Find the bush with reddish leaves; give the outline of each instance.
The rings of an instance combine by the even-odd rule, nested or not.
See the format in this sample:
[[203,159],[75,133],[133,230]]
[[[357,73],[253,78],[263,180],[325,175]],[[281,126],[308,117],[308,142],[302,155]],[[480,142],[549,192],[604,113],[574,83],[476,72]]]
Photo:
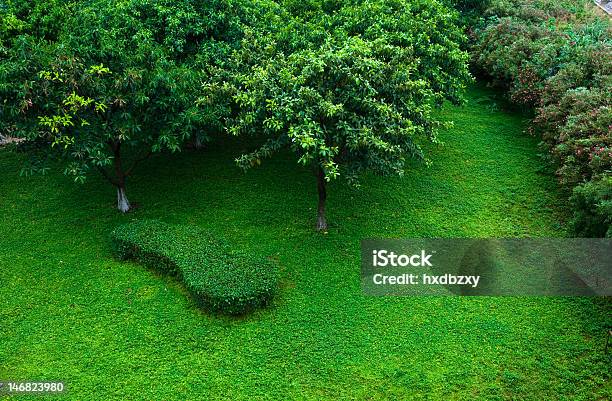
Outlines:
[[590,88],[582,87],[568,90],[555,101],[540,107],[536,110],[535,124],[542,136],[543,144],[549,151],[558,166],[557,172],[562,183],[569,186],[574,186],[610,172],[612,168],[610,153],[612,153],[612,137],[610,133],[612,122],[612,92],[603,88],[594,86]]

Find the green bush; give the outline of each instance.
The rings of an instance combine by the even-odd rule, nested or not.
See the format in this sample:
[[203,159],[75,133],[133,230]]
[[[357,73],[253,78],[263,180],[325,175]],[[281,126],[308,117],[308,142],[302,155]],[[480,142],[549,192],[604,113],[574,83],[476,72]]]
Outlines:
[[490,0],[455,0],[451,2],[458,10],[463,11],[467,11],[476,10],[481,12],[485,10],[490,4]]
[[577,235],[584,237],[603,237],[612,238],[612,177],[608,176],[598,180],[594,180],[579,186],[574,189],[571,199],[575,213],[572,222],[572,228]]
[[609,88],[593,84],[590,88],[584,88],[570,89],[553,101],[538,108],[534,121],[545,147],[558,167],[557,172],[561,183],[570,188],[599,176],[605,175],[612,171],[612,136],[610,132],[612,124],[612,93]]
[[270,261],[235,251],[225,242],[193,226],[171,225],[155,220],[141,220],[118,227],[112,233],[113,251],[120,260],[133,259],[152,269],[181,278],[200,306],[212,312],[236,315],[268,305],[276,291],[278,279],[278,271],[275,265]]

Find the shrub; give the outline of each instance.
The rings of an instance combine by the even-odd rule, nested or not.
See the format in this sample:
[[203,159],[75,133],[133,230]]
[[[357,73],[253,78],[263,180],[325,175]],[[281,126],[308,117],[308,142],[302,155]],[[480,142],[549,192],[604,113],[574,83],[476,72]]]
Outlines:
[[233,315],[242,314],[256,308],[266,306],[271,300],[276,291],[278,278],[277,267],[270,261],[233,250],[228,244],[210,234],[192,226],[178,225],[171,225],[155,220],[141,220],[118,227],[112,233],[113,251],[120,260],[133,259],[152,269],[179,277],[184,283],[198,304],[209,311]]
[[538,103],[545,79],[551,75],[560,61],[558,55],[563,42],[560,33],[549,30],[545,25],[531,24],[508,17],[503,17],[477,32],[478,38],[472,49],[473,62],[478,69],[493,78],[496,84],[508,89],[511,99],[518,104],[529,106],[534,106]]
[[612,125],[612,95],[607,88],[594,86],[590,88],[580,88],[568,90],[554,102],[538,108],[534,121],[542,136],[543,142],[558,166],[557,173],[562,184],[572,187],[595,177],[608,173],[612,170],[612,137],[609,130]]
[[608,176],[599,180],[595,180],[576,187],[573,192],[571,199],[575,212],[574,217],[571,223],[573,229],[576,234],[584,237],[603,237],[612,238],[612,177]]
[[455,0],[450,3],[461,12],[482,12],[490,5],[490,0]]

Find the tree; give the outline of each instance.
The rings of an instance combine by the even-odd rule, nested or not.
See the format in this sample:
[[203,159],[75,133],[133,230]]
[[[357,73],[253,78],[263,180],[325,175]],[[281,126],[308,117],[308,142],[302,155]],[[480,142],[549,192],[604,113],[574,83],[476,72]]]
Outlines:
[[289,148],[296,156],[299,163],[311,167],[316,177],[319,198],[316,229],[327,230],[325,210],[328,181],[343,175],[352,185],[358,185],[358,176],[367,170],[382,175],[404,173],[408,159],[427,160],[422,147],[425,142],[436,142],[436,132],[441,125],[431,113],[446,100],[460,102],[465,83],[470,79],[467,67],[467,55],[458,47],[464,36],[456,23],[456,14],[444,5],[432,0],[409,1],[393,0],[313,1],[284,1],[282,13],[268,16],[266,22],[250,28],[231,64],[206,87],[205,97],[217,96],[231,98],[237,113],[226,121],[227,130],[234,135],[247,134],[262,136],[264,141],[258,148],[237,158],[238,165],[246,169],[260,164],[262,159],[283,148]]
[[26,30],[10,38],[10,46],[5,46],[8,60],[0,65],[0,90],[9,100],[2,105],[2,115],[8,117],[10,129],[27,140],[26,147],[35,158],[27,171],[34,171],[46,168],[46,160],[53,156],[65,162],[65,172],[82,182],[90,171],[97,170],[117,189],[117,208],[124,213],[131,209],[126,193],[126,181],[138,163],[153,153],[164,150],[177,151],[183,142],[199,130],[218,119],[214,105],[196,105],[196,91],[202,78],[212,66],[223,61],[240,34],[237,16],[229,0],[178,0],[93,0],[74,5],[70,16],[52,41]]

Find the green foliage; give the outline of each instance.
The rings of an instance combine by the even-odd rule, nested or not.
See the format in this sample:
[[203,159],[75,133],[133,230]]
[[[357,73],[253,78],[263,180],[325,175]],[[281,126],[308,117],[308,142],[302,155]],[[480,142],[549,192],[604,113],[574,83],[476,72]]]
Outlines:
[[37,38],[52,42],[56,41],[66,21],[70,17],[81,0],[3,0],[0,4],[0,45],[10,46],[12,40],[15,36],[27,34]]
[[591,5],[588,0],[490,0],[483,13],[487,17],[493,16],[502,17],[515,17],[527,21],[538,23],[552,19],[561,21],[580,20],[592,18],[594,14],[586,7]]
[[[520,105],[535,108],[532,130],[542,138],[542,146],[555,166],[560,182],[569,190],[590,181],[609,177],[612,172],[612,26],[608,18],[599,18],[584,7],[584,3],[574,3],[573,7],[566,7],[564,2],[516,0],[512,1],[493,1],[484,14],[490,17],[482,28],[476,31],[476,40],[472,52],[475,66],[509,90],[511,100]],[[590,235],[607,232],[600,218],[592,228],[585,228],[586,215],[600,215],[597,201],[581,202],[587,192],[594,193],[590,188],[599,187],[599,183],[577,188],[574,220],[578,235]],[[585,207],[593,208],[586,212]]]
[[338,1],[281,2],[281,25],[276,14],[254,27],[244,40],[227,69],[208,85],[205,97],[231,98],[238,113],[226,123],[231,134],[251,134],[263,137],[263,144],[257,149],[238,158],[238,164],[245,169],[254,166],[281,148],[290,148],[301,164],[323,169],[327,181],[342,175],[355,184],[359,175],[367,170],[382,174],[403,174],[409,158],[426,159],[421,145],[435,140],[437,130],[441,125],[432,114],[432,110],[446,99],[459,102],[464,85],[469,79],[466,64],[466,55],[458,48],[463,36],[456,24],[456,15],[444,5],[434,1]]
[[464,14],[481,13],[489,7],[491,0],[449,0],[450,4],[451,4],[460,11]]
[[578,186],[574,188],[571,200],[575,213],[571,222],[574,232],[581,237],[603,237],[612,238],[612,176],[606,176],[599,180],[594,180]]
[[234,315],[241,314],[268,305],[277,289],[278,274],[276,266],[271,262],[236,251],[228,244],[208,233],[191,226],[173,226],[154,220],[140,220],[116,228],[112,233],[113,247],[117,257],[122,260],[133,259],[153,269],[180,277],[190,292],[201,306],[211,311]]
[[611,27],[609,21],[596,19],[585,23],[569,23],[563,20],[557,21],[547,14],[545,18],[534,21],[520,14],[517,16],[493,16],[483,28],[476,31],[477,38],[472,50],[473,60],[476,68],[492,77],[496,83],[507,88],[513,101],[521,105],[538,106],[544,89],[549,84],[547,81],[567,68],[577,65],[584,69],[586,77],[592,76],[597,73],[607,73],[603,71],[593,71],[599,67],[592,59],[593,53],[600,53],[598,57],[609,57],[611,41],[610,31]]

